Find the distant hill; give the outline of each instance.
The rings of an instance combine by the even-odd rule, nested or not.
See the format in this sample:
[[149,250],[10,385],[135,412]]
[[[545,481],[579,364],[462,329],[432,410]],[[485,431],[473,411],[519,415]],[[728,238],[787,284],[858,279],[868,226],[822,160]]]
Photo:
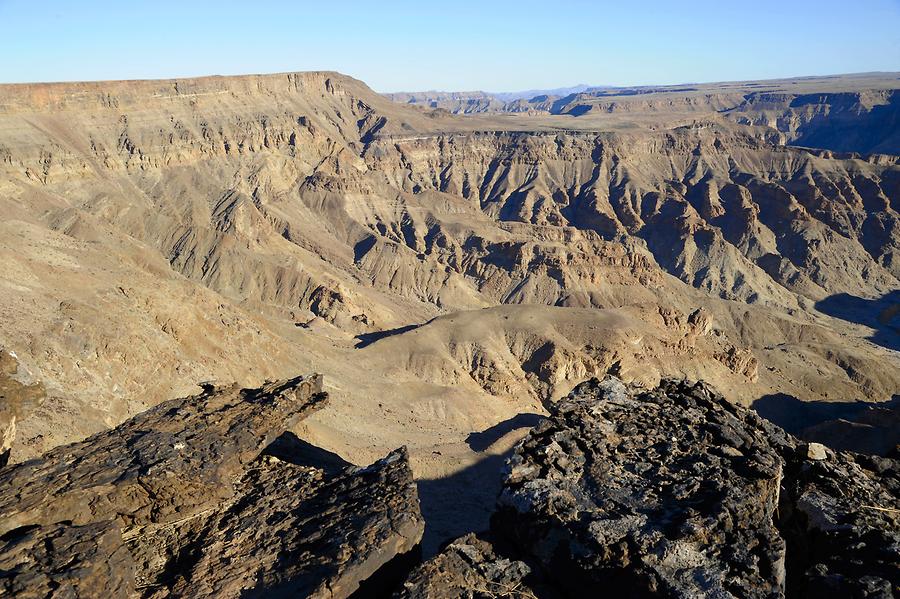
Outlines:
[[842,151],[900,154],[900,73],[864,73],[857,74],[758,81],[627,87],[590,87],[583,85],[553,90],[534,90],[512,93],[460,92],[424,92],[386,95],[393,101],[461,114],[517,113],[539,115],[565,115],[575,117],[606,115],[624,115],[633,119],[643,115],[691,115],[697,118],[719,115],[740,124],[769,127],[786,134],[788,142],[798,145]]

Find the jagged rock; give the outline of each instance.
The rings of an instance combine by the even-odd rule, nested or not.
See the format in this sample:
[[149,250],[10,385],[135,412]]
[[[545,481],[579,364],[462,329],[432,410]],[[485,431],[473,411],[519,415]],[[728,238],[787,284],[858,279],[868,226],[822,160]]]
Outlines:
[[54,449],[39,459],[16,465],[0,473],[0,488],[17,490],[0,496],[0,534],[21,526],[53,523],[65,520],[77,524],[112,518],[127,526],[181,519],[233,495],[232,482],[257,455],[296,420],[321,407],[325,400],[319,376],[270,383],[257,389],[207,387],[202,394],[165,402],[109,430],[77,443]]
[[626,387],[616,378],[585,382],[551,409],[551,416],[529,434],[511,459],[492,527],[495,534],[512,540],[571,594],[600,585],[614,596],[737,597],[808,596],[888,596],[900,581],[900,540],[896,466],[892,460],[827,454],[828,460],[809,460],[809,447],[801,451],[797,440],[748,410],[730,404],[706,385],[668,380],[649,392]]
[[26,527],[5,535],[0,540],[0,596],[27,598],[67,597],[88,599],[96,597],[125,597],[134,591],[134,570],[131,556],[122,541],[118,526],[109,521],[71,527],[64,523],[45,526]]
[[26,592],[43,597],[148,596],[240,597],[281,595],[323,597],[347,597],[399,556],[412,553],[425,530],[406,450],[400,449],[365,469],[349,466],[335,455],[313,447],[283,430],[325,403],[319,376],[269,383],[258,389],[204,387],[202,394],[165,403],[89,440],[46,453],[43,458],[8,468],[0,476],[3,531],[0,537],[0,588],[16,594]]
[[787,459],[779,516],[779,527],[788,543],[788,594],[814,597],[894,597],[900,586],[900,461],[885,458],[861,456],[840,452],[826,460]]
[[172,585],[172,596],[210,597],[287,596],[310,597],[346,597],[394,558],[414,550],[424,533],[424,522],[419,512],[418,498],[405,449],[399,449],[367,468],[351,468],[333,478],[328,478],[318,469],[292,465],[266,455],[244,478],[241,490],[227,507],[216,513],[196,548],[196,563]]
[[713,328],[713,320],[709,312],[702,308],[698,308],[689,315],[688,322],[693,333],[699,336],[709,334]]
[[[573,591],[600,583],[611,592],[631,596],[646,594],[684,596],[701,595],[763,597],[780,593],[784,583],[784,545],[773,524],[781,475],[781,462],[761,428],[751,425],[705,386],[692,387],[671,382],[639,398],[632,395],[617,378],[585,383],[555,407],[551,417],[534,430],[512,458],[496,520],[499,529],[517,540]],[[740,450],[745,457],[737,459],[718,450],[724,445]]]
[[[395,593],[395,599],[521,598],[538,596],[532,586],[536,577],[531,567],[524,562],[499,555],[492,543],[473,534],[469,534],[451,543],[440,553],[414,570],[401,589]],[[546,588],[536,592],[542,597],[555,597],[555,594],[548,594]]]

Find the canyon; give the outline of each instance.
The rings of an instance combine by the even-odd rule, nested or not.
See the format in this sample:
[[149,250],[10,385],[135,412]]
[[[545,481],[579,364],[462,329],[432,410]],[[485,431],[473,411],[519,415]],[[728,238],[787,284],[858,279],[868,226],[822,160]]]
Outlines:
[[[246,464],[261,459],[275,481],[309,486],[295,492],[315,497],[321,485],[357,502],[353,467],[368,467],[410,514],[402,540],[382,535],[376,541],[455,563],[474,550],[501,562],[504,550],[474,536],[442,550],[447,541],[500,525],[494,504],[505,486],[501,471],[520,440],[549,426],[576,385],[612,374],[636,394],[682,379],[706,381],[738,409],[751,408],[792,433],[825,443],[845,480],[879,468],[840,449],[888,456],[900,442],[895,409],[900,386],[900,131],[897,121],[900,75],[884,74],[646,89],[589,88],[558,97],[504,98],[483,94],[377,94],[360,81],[331,71],[172,80],[0,85],[0,451],[10,463],[0,475],[17,476],[37,460],[50,464],[73,443],[115,443],[113,430],[158,411],[168,400],[259,388],[313,373],[328,401],[300,420],[279,416],[226,473],[227,493],[188,508],[213,541],[233,532],[227,510],[271,493]],[[170,525],[170,515],[134,516],[130,503],[124,512],[22,518],[21,526],[53,527],[65,519],[132,560],[123,527]],[[335,458],[329,467],[303,465],[305,474],[258,456],[284,432]],[[131,567],[140,585],[180,585],[181,593],[215,595],[237,587],[192,588],[214,565],[202,555],[190,563],[197,574],[177,582],[157,556],[153,572]],[[389,551],[372,563],[336,566],[353,588],[393,558]],[[757,450],[791,469],[800,440]],[[773,519],[772,470],[759,482],[768,502],[753,522]],[[826,584],[791,578],[769,577],[770,588]],[[776,564],[778,531],[760,533]],[[891,493],[860,484],[889,511]],[[753,434],[783,438],[750,415]],[[545,567],[537,550],[521,562],[537,572]],[[586,581],[608,566],[581,567]],[[248,546],[274,547],[272,539],[251,538]],[[543,515],[542,525],[572,529]],[[715,475],[733,484],[726,466]]]

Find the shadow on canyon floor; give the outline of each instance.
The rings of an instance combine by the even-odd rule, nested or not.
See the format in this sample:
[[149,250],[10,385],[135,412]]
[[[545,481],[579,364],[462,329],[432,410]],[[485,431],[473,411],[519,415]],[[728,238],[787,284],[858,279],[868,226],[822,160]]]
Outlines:
[[491,515],[502,486],[502,474],[506,459],[513,453],[512,449],[501,454],[488,455],[481,460],[454,474],[443,478],[420,480],[418,486],[421,511],[426,523],[422,544],[422,556],[426,559],[437,553],[444,543],[470,532],[480,532],[488,529]]
[[888,455],[900,442],[900,395],[895,395],[891,401],[878,403],[861,401],[843,402],[802,401],[788,394],[773,394],[764,396],[753,403],[752,407],[758,414],[792,434],[805,440],[823,443],[835,449],[878,455]]
[[502,437],[514,430],[521,428],[532,428],[541,422],[545,417],[539,414],[533,413],[521,413],[488,428],[483,431],[470,433],[466,438],[466,442],[472,450],[480,452],[485,450]]
[[416,324],[412,324],[393,329],[377,331],[368,333],[363,333],[356,336],[357,342],[354,349],[362,349],[381,339],[404,333],[415,329],[422,325]]
[[[497,454],[485,454],[482,459],[447,477],[421,480],[417,482],[422,514],[426,523],[422,546],[423,555],[426,559],[436,553],[443,544],[471,532],[487,531],[502,485],[502,478],[506,461],[515,449],[511,448],[505,452]],[[532,428],[545,417],[535,413],[521,413],[482,431],[471,433],[466,440],[471,449],[480,453],[485,451],[507,434],[517,429]]]
[[900,351],[900,290],[894,290],[877,299],[866,299],[843,293],[830,296],[816,303],[815,306],[818,311],[833,317],[873,328],[875,332],[869,339],[874,343],[895,351]]

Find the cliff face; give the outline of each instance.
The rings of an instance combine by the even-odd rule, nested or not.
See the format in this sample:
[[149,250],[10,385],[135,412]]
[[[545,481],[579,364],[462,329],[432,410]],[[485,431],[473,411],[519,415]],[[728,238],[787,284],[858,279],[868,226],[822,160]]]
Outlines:
[[[666,374],[708,379],[746,403],[778,392],[810,400],[890,399],[900,379],[892,329],[859,314],[815,309],[846,293],[874,303],[897,287],[899,168],[895,157],[847,155],[784,147],[785,133],[717,118],[677,126],[601,127],[597,131],[570,130],[571,119],[459,117],[390,102],[356,81],[332,72],[170,81],[4,86],[0,91],[0,265],[0,342],[44,389],[45,400],[18,419],[14,462],[102,430],[174,394],[189,394],[198,380],[237,381],[252,387],[301,369],[325,371],[342,394],[322,416],[330,439],[365,462],[385,454],[408,429],[425,431],[410,450],[430,453],[435,436],[449,444],[558,397],[579,381],[619,364],[625,378],[653,383]],[[361,418],[376,428],[377,450],[355,439],[345,423]],[[393,385],[365,373],[388,372]]]
[[900,135],[897,128],[900,123],[900,91],[895,89],[860,92],[792,94],[752,93],[747,95],[739,105],[728,111],[727,116],[737,123],[769,126],[783,132],[794,145],[848,152],[900,154]]
[[661,135],[502,135],[446,136],[435,139],[395,140],[373,143],[367,151],[372,169],[385,174],[392,184],[414,190],[432,189],[463,197],[497,220],[592,231],[608,241],[633,236],[643,240],[659,266],[688,283],[734,300],[792,303],[785,290],[816,300],[836,292],[868,292],[879,296],[895,286],[900,272],[894,257],[898,247],[896,190],[899,172],[893,158],[881,164],[857,160],[838,160],[797,150],[773,147],[771,138],[762,139],[718,126],[680,128]]
[[720,115],[733,122],[770,128],[783,134],[785,139],[795,145],[845,152],[900,154],[900,139],[897,135],[899,78],[896,73],[874,73],[868,74],[779,80],[622,88],[585,88],[566,94],[542,93],[504,100],[501,95],[481,92],[425,92],[413,94],[385,94],[394,101],[462,114],[502,113],[580,117],[584,120],[597,119],[639,121],[643,118],[676,115],[693,120],[698,118],[715,119]]

